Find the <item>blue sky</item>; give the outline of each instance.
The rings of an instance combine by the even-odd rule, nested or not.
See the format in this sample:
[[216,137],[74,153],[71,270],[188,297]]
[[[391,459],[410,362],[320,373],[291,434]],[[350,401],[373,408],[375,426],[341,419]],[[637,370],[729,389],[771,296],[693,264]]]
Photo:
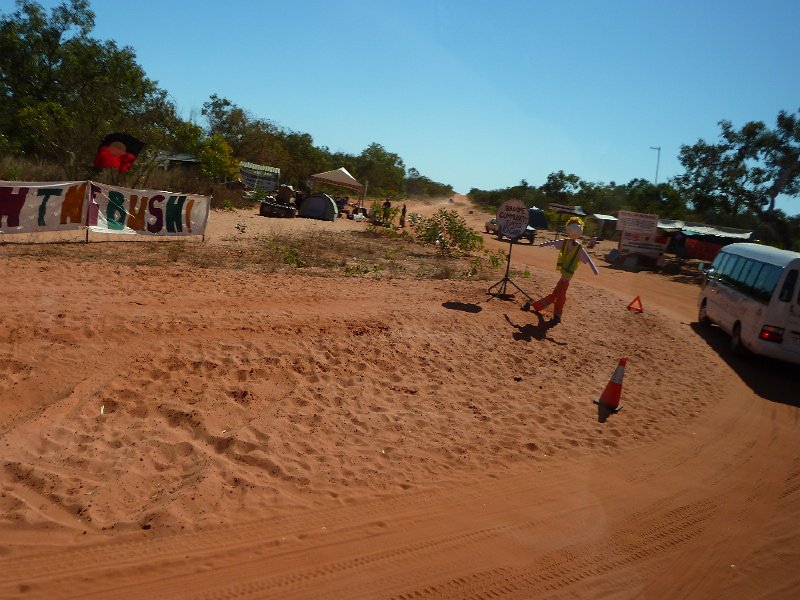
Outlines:
[[[453,185],[458,192],[509,187],[524,179],[539,186],[552,171],[564,170],[589,181],[626,183],[637,177],[664,181],[682,171],[677,156],[681,145],[718,139],[718,120],[728,119],[738,126],[755,119],[773,126],[778,111],[800,109],[800,3],[796,0],[575,0],[571,1],[507,0],[310,0],[276,1],[92,0],[97,22],[93,36],[133,47],[145,72],[170,94],[184,116],[200,118],[201,105],[215,92],[255,115],[286,128],[311,134],[316,144],[355,155],[375,141],[430,178]],[[800,199],[788,199],[778,205],[789,213],[800,213]],[[1,11],[13,11],[12,0],[0,0]]]

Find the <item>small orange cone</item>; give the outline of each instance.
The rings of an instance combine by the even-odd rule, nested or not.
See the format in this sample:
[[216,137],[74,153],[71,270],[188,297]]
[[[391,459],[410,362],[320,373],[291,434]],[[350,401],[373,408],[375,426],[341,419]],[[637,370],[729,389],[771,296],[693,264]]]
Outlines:
[[639,313],[643,313],[643,308],[640,297],[638,296],[628,305],[628,309]]
[[595,404],[604,406],[615,413],[622,409],[622,405],[619,403],[622,389],[622,382],[624,374],[624,370],[627,362],[627,358],[621,358],[617,367],[599,399],[593,401]]

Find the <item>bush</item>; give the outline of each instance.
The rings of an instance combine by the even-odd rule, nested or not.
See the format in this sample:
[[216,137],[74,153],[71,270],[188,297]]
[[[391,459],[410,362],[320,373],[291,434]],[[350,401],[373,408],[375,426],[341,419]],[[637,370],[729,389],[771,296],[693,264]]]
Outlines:
[[464,220],[456,211],[440,208],[432,217],[426,218],[418,214],[412,214],[409,218],[409,224],[416,236],[417,240],[423,243],[436,245],[440,254],[449,256],[467,254],[483,247],[483,238],[479,233],[469,227]]

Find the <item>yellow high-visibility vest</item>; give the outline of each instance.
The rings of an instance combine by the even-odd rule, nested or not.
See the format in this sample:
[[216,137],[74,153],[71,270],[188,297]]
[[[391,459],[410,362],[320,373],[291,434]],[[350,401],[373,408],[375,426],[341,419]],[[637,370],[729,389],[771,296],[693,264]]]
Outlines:
[[578,266],[579,254],[581,250],[581,244],[575,241],[574,249],[569,247],[571,246],[570,241],[565,239],[559,252],[557,263],[557,269],[561,272],[563,276],[570,278],[575,272]]

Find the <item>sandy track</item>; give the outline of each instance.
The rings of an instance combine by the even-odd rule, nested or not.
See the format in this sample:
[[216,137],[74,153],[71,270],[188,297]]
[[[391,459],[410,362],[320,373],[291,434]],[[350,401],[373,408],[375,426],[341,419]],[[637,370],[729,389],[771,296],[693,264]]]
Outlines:
[[[0,477],[0,597],[331,598],[789,597],[797,585],[799,474],[797,373],[772,362],[733,360],[724,352],[725,336],[693,327],[696,287],[658,275],[601,269],[600,278],[582,268],[573,284],[563,325],[551,329],[514,303],[486,297],[487,282],[382,281],[135,267],[82,263],[80,285],[74,265],[11,258],[0,263],[4,312],[0,322],[0,447],[4,448]],[[549,291],[555,281],[553,250],[520,246],[513,249],[517,283],[533,296]],[[213,214],[209,244],[274,228],[315,227],[317,222],[263,219],[242,213]],[[628,356],[622,412],[601,423],[592,399],[602,391],[620,356]],[[454,205],[476,226],[485,218],[458,201]],[[646,312],[637,316],[624,308],[638,294]],[[419,202],[411,208],[429,212],[438,206]],[[342,222],[321,227],[364,227]]]

